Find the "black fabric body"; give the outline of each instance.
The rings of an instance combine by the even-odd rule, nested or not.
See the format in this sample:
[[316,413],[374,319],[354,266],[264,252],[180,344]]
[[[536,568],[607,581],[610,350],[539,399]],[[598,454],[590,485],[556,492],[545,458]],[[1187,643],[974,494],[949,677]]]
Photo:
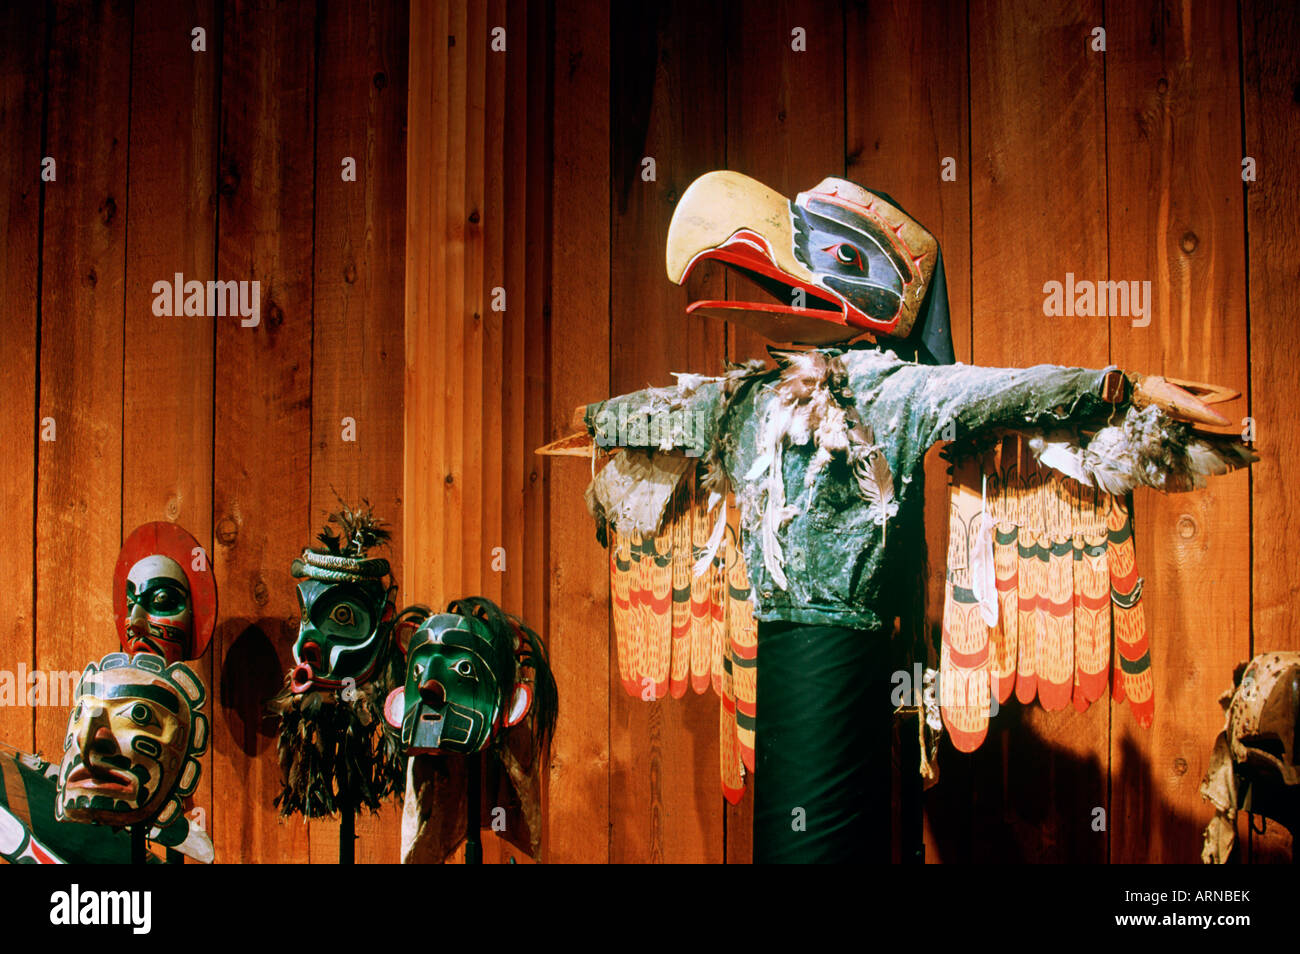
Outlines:
[[891,841],[891,713],[889,663],[889,635],[885,633],[844,627],[772,621],[758,624],[758,652],[754,843],[754,863],[889,862]]

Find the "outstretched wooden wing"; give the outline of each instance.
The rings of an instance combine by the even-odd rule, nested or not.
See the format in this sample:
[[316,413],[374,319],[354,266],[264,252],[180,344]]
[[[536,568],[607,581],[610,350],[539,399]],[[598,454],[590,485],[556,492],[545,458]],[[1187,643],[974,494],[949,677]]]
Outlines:
[[[1108,494],[1039,463],[1020,436],[1010,434],[992,449],[952,465],[948,561],[940,663],[941,713],[955,749],[970,752],[982,745],[995,705],[1007,701],[1013,691],[1022,704],[1037,700],[1046,710],[1060,710],[1071,704],[1080,712],[1102,697],[1110,684],[1115,701],[1128,701],[1140,725],[1150,726],[1154,712],[1154,690],[1128,494]],[[995,623],[982,614],[975,569],[987,560],[994,568],[995,586],[989,609]]]
[[[708,494],[698,487],[694,467],[689,467],[681,476],[665,508],[659,529],[654,534],[620,533],[611,525],[608,536],[614,625],[620,680],[629,694],[648,701],[668,695],[681,699],[689,688],[700,695],[711,687],[719,697],[720,771],[724,796],[734,804],[743,796],[745,769],[753,770],[756,704],[757,630],[748,577],[738,539],[738,512],[731,501],[717,501],[710,510]],[[716,547],[710,556],[710,542],[716,539]]]

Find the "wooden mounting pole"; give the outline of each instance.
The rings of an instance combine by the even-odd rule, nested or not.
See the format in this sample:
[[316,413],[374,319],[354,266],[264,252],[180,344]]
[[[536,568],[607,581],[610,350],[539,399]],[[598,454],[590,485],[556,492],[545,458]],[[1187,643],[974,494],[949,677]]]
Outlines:
[[339,846],[339,864],[355,864],[355,817],[352,805],[344,799],[340,805]]
[[466,757],[467,787],[467,811],[465,857],[465,864],[482,864],[482,849],[480,827],[480,816],[482,761],[480,753],[475,753]]

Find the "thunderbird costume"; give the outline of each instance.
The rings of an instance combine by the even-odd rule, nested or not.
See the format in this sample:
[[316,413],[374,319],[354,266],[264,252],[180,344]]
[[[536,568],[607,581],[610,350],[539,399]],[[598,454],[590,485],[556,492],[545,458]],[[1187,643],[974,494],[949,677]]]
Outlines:
[[[921,685],[900,697],[890,682],[892,621],[902,618],[917,663],[930,664],[921,772],[931,775],[938,730],[946,724],[958,749],[975,749],[986,733],[991,697],[1084,707],[1110,685],[1149,724],[1152,690],[1127,495],[1138,484],[1174,492],[1254,460],[1252,452],[1228,438],[1196,431],[1191,424],[1228,423],[1190,390],[1108,368],[982,368],[953,364],[941,260],[935,239],[888,198],[841,179],[827,179],[792,202],[737,172],[713,172],[692,183],[676,209],[666,242],[668,277],[681,284],[700,261],[720,260],[778,299],[776,303],[697,301],[686,310],[746,323],[774,340],[817,347],[773,352],[775,371],[756,361],[715,378],[679,374],[677,387],[651,389],[589,405],[580,417],[597,445],[618,450],[587,491],[601,541],[609,546],[619,673],[628,691],[649,699],[712,686],[721,698],[722,780],[728,799],[740,798],[745,769],[762,773],[755,809],[755,861],[856,860],[887,844],[873,815],[888,816],[890,713],[896,705],[920,703]],[[949,560],[942,646],[936,654],[924,633],[923,458],[929,446],[946,440],[953,474]],[[891,339],[891,352],[848,341],[864,335]],[[1193,386],[1210,401],[1227,398],[1216,389]]]

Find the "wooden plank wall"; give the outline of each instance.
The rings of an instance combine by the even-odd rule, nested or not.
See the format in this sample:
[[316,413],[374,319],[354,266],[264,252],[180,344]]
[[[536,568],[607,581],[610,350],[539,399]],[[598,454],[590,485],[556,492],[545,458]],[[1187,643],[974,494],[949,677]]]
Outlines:
[[[393,568],[402,581],[402,408],[407,6],[404,2],[330,3],[214,0],[60,3],[6,5],[0,37],[0,124],[7,144],[0,173],[2,344],[9,384],[0,425],[6,451],[1,480],[12,526],[1,569],[15,607],[0,628],[0,669],[77,670],[117,646],[108,588],[121,539],[142,521],[173,520],[188,528],[208,551],[219,587],[221,618],[211,652],[198,666],[209,687],[212,744],[197,800],[222,862],[334,860],[338,838],[333,824],[280,823],[271,802],[278,790],[273,729],[263,710],[289,666],[298,613],[289,563],[310,540],[338,492],[351,499],[366,496],[394,528]],[[155,317],[153,283],[190,278],[260,281],[260,325],[241,328],[239,318]],[[0,739],[57,756],[66,724],[66,707],[0,707]],[[397,859],[397,811],[358,821],[358,861]],[[356,181],[342,180],[342,159],[356,159]],[[343,440],[342,417],[354,418],[356,442]],[[52,181],[40,178],[45,155],[56,161]],[[194,29],[203,29],[203,50],[194,49]]]
[[[106,587],[122,536],[142,520],[176,519],[211,550],[223,617],[203,671],[212,691],[213,746],[199,799],[222,861],[332,861],[338,842],[333,825],[276,821],[274,736],[261,711],[288,666],[297,610],[288,565],[338,494],[367,497],[396,530],[392,558],[404,601],[436,604],[477,591],[501,601],[548,636],[562,698],[546,794],[545,861],[748,861],[751,801],[726,809],[717,789],[716,708],[711,696],[647,705],[627,697],[613,676],[606,562],[582,503],[586,463],[535,458],[532,449],[567,432],[573,405],[762,353],[757,338],[683,316],[688,295],[663,277],[663,241],[676,199],[697,174],[725,166],[752,174],[788,196],[838,174],[892,194],[942,241],[959,359],[987,364],[1106,363],[1226,383],[1245,391],[1264,463],[1191,496],[1138,495],[1137,532],[1156,670],[1156,725],[1143,731],[1122,705],[1055,714],[1008,705],[974,757],[942,751],[942,782],[927,795],[927,860],[1191,861],[1208,813],[1197,792],[1234,664],[1265,648],[1300,649],[1287,543],[1300,501],[1292,499],[1295,290],[1300,249],[1296,75],[1300,22],[1287,5],[1249,0],[1188,5],[1014,0],[888,4],[802,0],[610,5],[592,0],[444,0],[275,3],[255,0],[75,4],[61,0],[0,11],[0,131],[13,146],[0,159],[0,355],[9,371],[0,477],[13,526],[0,565],[13,608],[0,625],[0,668],[76,669],[115,645]],[[1155,315],[1145,329],[1120,319],[1043,318],[1042,283],[1075,276],[1152,281]],[[261,323],[153,316],[151,287],[174,274],[261,281]],[[0,706],[0,739],[57,752],[64,711]],[[359,821],[359,861],[395,860],[398,827],[393,810]],[[1286,860],[1291,839],[1274,828],[1247,840],[1247,860]],[[943,571],[943,521],[929,520],[931,576]],[[943,508],[942,462],[930,461],[927,501]],[[692,295],[728,287],[716,268],[693,278]],[[487,860],[525,859],[493,840]],[[41,181],[41,157],[56,159],[56,179]],[[1254,159],[1255,180],[1242,183],[1242,156]],[[204,52],[190,49],[193,28],[206,30]],[[1107,831],[1093,831],[1094,809],[1107,810]]]

